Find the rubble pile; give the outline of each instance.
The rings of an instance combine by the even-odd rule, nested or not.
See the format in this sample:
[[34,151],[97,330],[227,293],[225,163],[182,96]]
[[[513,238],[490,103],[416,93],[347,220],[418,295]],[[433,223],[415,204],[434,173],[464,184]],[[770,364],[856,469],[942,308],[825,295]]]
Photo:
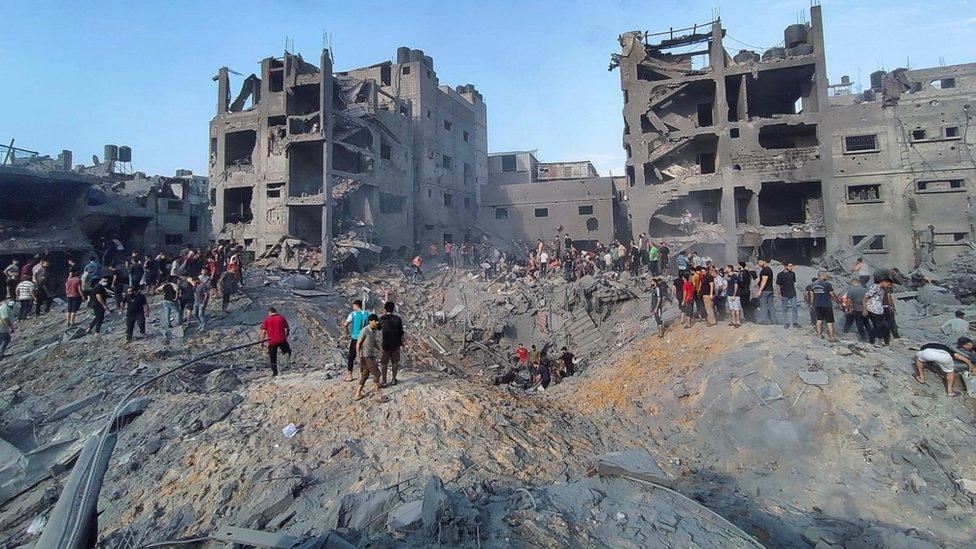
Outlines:
[[[0,376],[0,453],[10,465],[0,470],[0,534],[13,546],[30,543],[43,531],[75,457],[129,388],[192,357],[258,338],[257,327],[272,304],[291,322],[294,354],[273,379],[257,346],[208,359],[157,382],[140,393],[141,409],[122,426],[98,500],[100,544],[125,547],[171,540],[204,538],[248,544],[271,535],[281,543],[315,546],[409,545],[496,546],[766,546],[843,545],[850,539],[869,546],[960,544],[976,535],[969,523],[976,472],[972,403],[946,398],[936,379],[922,386],[909,377],[911,347],[930,338],[950,306],[899,306],[902,341],[883,350],[847,340],[831,346],[804,331],[767,327],[673,329],[662,341],[652,336],[645,278],[625,275],[603,277],[487,280],[477,273],[430,264],[426,280],[410,282],[405,265],[389,261],[365,273],[350,273],[331,291],[322,291],[314,277],[252,265],[245,285],[225,315],[213,310],[205,333],[189,327],[165,330],[152,318],[148,335],[123,349],[120,317],[112,314],[101,337],[63,329],[58,315],[32,319],[18,331]],[[352,299],[363,299],[369,309],[394,300],[408,330],[400,384],[382,390],[388,401],[352,401],[354,384],[347,382],[342,323]],[[507,363],[517,342],[551,350],[565,345],[581,359],[578,373],[538,394],[493,385],[492,379]]]

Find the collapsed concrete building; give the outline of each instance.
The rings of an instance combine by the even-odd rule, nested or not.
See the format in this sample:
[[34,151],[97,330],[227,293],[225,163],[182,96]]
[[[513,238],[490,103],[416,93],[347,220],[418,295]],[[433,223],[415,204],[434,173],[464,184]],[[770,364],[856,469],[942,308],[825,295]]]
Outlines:
[[621,53],[612,55],[611,68],[619,67],[624,101],[624,147],[626,154],[626,183],[619,189],[623,208],[634,234],[647,233],[654,239],[666,239],[726,261],[762,256],[807,263],[832,248],[847,247],[878,255],[877,262],[910,266],[929,260],[944,261],[954,256],[972,234],[969,187],[976,172],[973,143],[967,140],[965,129],[973,116],[970,106],[976,95],[976,65],[875,73],[870,91],[852,94],[848,77],[834,87],[827,82],[821,6],[812,6],[809,23],[786,27],[783,44],[760,53],[744,50],[730,56],[723,45],[727,34],[720,21],[656,34],[633,31],[620,35]]
[[253,252],[269,251],[283,237],[290,236],[317,246],[339,235],[406,256],[418,243],[468,240],[473,235],[478,185],[486,181],[486,107],[480,93],[472,86],[439,87],[431,58],[418,50],[399,48],[396,61],[333,74],[331,54],[324,50],[319,68],[290,53],[261,61],[261,74],[247,77],[238,96],[231,102],[229,71],[225,67],[219,70],[217,114],[210,123],[210,151],[211,199],[215,233],[243,242]]
[[6,260],[13,256],[32,256],[36,254],[75,255],[96,248],[104,241],[118,240],[125,250],[145,252],[162,251],[175,252],[187,246],[203,246],[211,239],[207,194],[207,178],[194,175],[190,170],[178,170],[174,177],[150,176],[140,172],[122,172],[116,166],[131,163],[131,149],[107,144],[105,158],[90,165],[72,165],[72,152],[65,149],[55,158],[34,152],[20,158],[8,157],[0,169],[0,259]]
[[612,178],[599,176],[590,161],[551,163],[539,163],[533,151],[491,153],[488,158],[488,185],[482,187],[479,222],[486,233],[505,242],[542,239],[548,242],[562,234],[569,234],[579,248],[590,249],[598,242],[607,243],[615,237],[615,220],[618,213],[615,186]]

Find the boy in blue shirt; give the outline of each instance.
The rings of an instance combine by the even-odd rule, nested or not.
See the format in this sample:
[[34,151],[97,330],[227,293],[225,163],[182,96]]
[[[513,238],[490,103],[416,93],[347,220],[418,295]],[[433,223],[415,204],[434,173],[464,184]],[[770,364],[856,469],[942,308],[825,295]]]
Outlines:
[[347,381],[354,381],[353,374],[353,367],[356,361],[357,355],[357,343],[361,330],[368,323],[369,312],[364,310],[362,301],[357,299],[352,304],[353,309],[346,318],[344,325],[344,329],[347,335],[351,337],[348,353],[347,366],[348,374]]

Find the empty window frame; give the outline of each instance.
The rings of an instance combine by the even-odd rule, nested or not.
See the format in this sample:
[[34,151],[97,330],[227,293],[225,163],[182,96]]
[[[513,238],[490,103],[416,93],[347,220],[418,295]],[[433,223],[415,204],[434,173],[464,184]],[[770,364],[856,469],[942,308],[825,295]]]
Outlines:
[[391,146],[385,143],[381,143],[380,150],[380,155],[382,159],[389,160],[391,159]]
[[196,216],[190,216],[189,221],[188,228],[189,232],[197,232],[199,227],[199,218]]
[[379,204],[380,212],[384,214],[391,214],[402,213],[403,209],[404,209],[405,197],[396,195],[389,193],[379,192]]
[[592,215],[593,213],[593,206],[591,205],[581,205],[583,206],[578,206],[578,211],[579,215]]
[[936,89],[948,89],[956,87],[956,82],[954,78],[944,78],[940,79],[932,80],[931,83],[932,87]]
[[844,141],[844,153],[876,152],[879,151],[876,134],[868,134],[864,135],[845,136]]
[[445,193],[447,192],[443,193],[443,205],[446,206],[451,206],[453,202],[453,197],[451,193]]
[[499,220],[508,219],[508,212],[507,208],[494,208],[495,219]]
[[464,142],[468,142],[469,140],[469,134],[467,131],[463,131],[462,134],[463,140]]
[[401,73],[404,75],[409,75],[411,72],[411,67],[408,65],[403,65],[401,69]]
[[164,240],[166,245],[179,245],[183,243],[183,233],[177,233],[175,234],[165,234]]
[[966,242],[970,236],[968,232],[934,232],[934,241],[933,241],[936,246],[957,246],[966,245]]
[[503,155],[501,158],[501,165],[502,172],[513,172],[517,171],[517,160],[516,155]]
[[881,194],[881,184],[869,184],[867,185],[851,185],[847,186],[846,198],[848,203],[870,203],[883,201]]
[[548,217],[549,213],[549,212],[548,208],[535,208],[534,211],[534,217],[539,218],[543,218]]
[[443,128],[448,132],[452,131],[453,124],[449,120],[445,119],[443,121]]
[[708,174],[715,173],[716,169],[716,152],[703,152],[698,154],[698,162],[701,174]]
[[463,179],[466,183],[470,181],[473,177],[473,173],[471,165],[467,163],[463,163]]
[[447,155],[442,155],[442,166],[447,169],[453,169],[453,158]]
[[282,195],[282,191],[284,187],[285,183],[271,183],[267,185],[266,194],[268,201],[276,201],[280,199]]
[[966,190],[965,179],[946,179],[944,180],[920,180],[915,182],[916,193],[929,193],[952,192],[962,192]]
[[[865,247],[862,247],[861,250],[866,253],[871,252],[886,252],[885,241],[885,235],[871,235],[872,242]],[[852,235],[851,237],[852,245],[856,246],[861,243],[864,239],[869,237],[866,235]]]
[[465,209],[469,209],[470,207],[470,198],[468,197],[464,197],[464,207]]
[[959,130],[958,126],[948,126],[944,128],[944,137],[949,139],[954,138],[960,138]]
[[230,132],[225,135],[225,167],[237,165],[251,165],[253,153],[257,138],[257,132],[254,130],[241,130],[243,131]]
[[911,137],[912,141],[922,141],[927,139],[927,131],[924,129],[918,128],[911,131]]

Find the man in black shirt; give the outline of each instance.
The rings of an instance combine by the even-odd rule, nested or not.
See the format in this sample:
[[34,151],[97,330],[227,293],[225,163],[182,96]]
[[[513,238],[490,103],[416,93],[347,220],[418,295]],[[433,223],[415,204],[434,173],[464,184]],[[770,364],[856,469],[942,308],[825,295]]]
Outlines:
[[138,323],[140,334],[145,335],[145,322],[148,311],[148,302],[145,296],[141,292],[138,285],[130,286],[124,300],[126,308],[125,318],[126,330],[126,343],[130,343],[132,339],[135,325]]
[[402,319],[394,313],[396,305],[391,301],[387,301],[384,306],[385,314],[378,318],[381,330],[381,351],[380,355],[381,371],[381,385],[386,386],[387,382],[388,364],[392,365],[391,385],[396,385],[398,381],[397,376],[400,360],[400,349],[403,344],[404,331]]
[[661,274],[667,274],[670,257],[670,250],[667,246],[665,242],[661,242],[658,248],[659,260],[659,266]]
[[92,286],[88,293],[88,302],[93,314],[93,318],[87,330],[87,333],[99,333],[104,320],[105,314],[107,307],[108,294],[106,288],[109,281],[107,278],[100,281],[96,280]]
[[740,267],[740,296],[744,319],[751,322],[755,321],[754,313],[755,309],[755,301],[752,299],[751,288],[752,283],[756,276],[755,272],[749,269],[744,261],[739,261],[738,264]]
[[565,371],[565,376],[572,376],[575,372],[574,355],[568,351],[566,347],[561,348],[562,353],[560,356],[560,360],[562,360]]
[[662,317],[663,305],[665,296],[664,285],[662,280],[658,278],[651,278],[651,313],[655,320],[657,327],[657,331],[659,338],[664,338],[665,326]]
[[777,323],[775,311],[774,286],[773,270],[767,265],[766,259],[759,259],[757,263],[760,269],[757,288],[754,295],[759,299],[760,314],[758,323],[772,325]]
[[714,326],[716,322],[714,307],[714,300],[715,290],[714,277],[712,271],[708,268],[704,267],[700,269],[701,273],[699,292],[705,312],[705,317],[708,326]]
[[162,294],[162,320],[167,328],[173,328],[172,320],[174,316],[177,325],[182,324],[182,311],[178,299],[179,290],[176,283],[168,281],[160,287]]
[[794,266],[791,262],[787,262],[783,271],[779,272],[776,278],[776,284],[781,301],[784,318],[784,328],[789,328],[789,311],[792,310],[793,327],[800,328],[798,321],[798,308],[796,296],[796,275],[794,271]]

